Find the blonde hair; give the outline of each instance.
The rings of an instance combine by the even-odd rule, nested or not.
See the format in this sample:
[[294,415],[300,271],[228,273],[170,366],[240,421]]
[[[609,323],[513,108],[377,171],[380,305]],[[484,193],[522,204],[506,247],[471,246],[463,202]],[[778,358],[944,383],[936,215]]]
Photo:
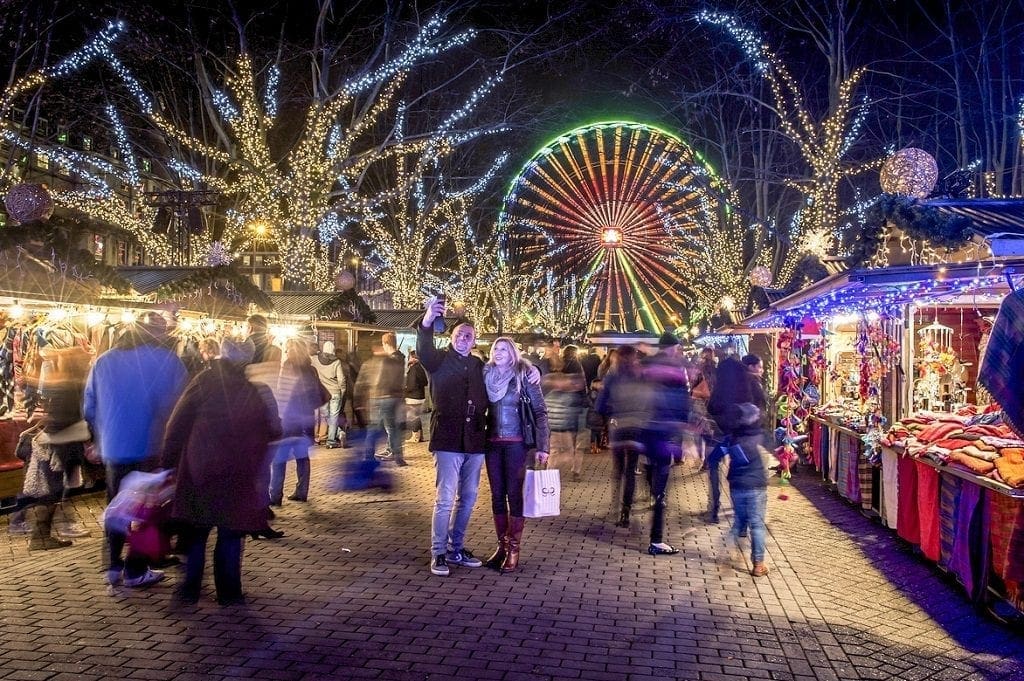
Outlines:
[[497,366],[494,360],[493,353],[494,349],[501,343],[507,346],[508,351],[512,357],[512,366],[515,377],[517,391],[522,389],[523,381],[523,375],[530,365],[523,357],[518,346],[513,339],[506,337],[498,337],[492,344],[490,350],[490,357],[488,358],[487,365],[493,368]]

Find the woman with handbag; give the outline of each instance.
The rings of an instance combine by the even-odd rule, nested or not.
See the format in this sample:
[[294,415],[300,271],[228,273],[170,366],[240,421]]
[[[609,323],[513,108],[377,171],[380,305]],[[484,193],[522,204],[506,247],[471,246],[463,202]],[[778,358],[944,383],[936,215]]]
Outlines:
[[484,368],[484,378],[489,400],[488,417],[488,434],[485,462],[491,490],[492,504],[498,547],[484,565],[507,574],[517,569],[524,526],[523,507],[523,488],[529,451],[535,449],[537,463],[547,463],[549,435],[547,411],[535,368],[521,357],[519,350],[511,339],[503,337],[493,342],[490,359]]

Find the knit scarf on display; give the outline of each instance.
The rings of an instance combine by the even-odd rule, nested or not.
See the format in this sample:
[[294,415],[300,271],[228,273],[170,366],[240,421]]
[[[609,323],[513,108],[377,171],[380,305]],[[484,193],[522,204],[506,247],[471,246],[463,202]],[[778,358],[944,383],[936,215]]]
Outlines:
[[495,403],[500,401],[506,394],[514,374],[512,367],[504,370],[500,369],[496,366],[491,365],[486,367],[485,376],[485,384],[490,402]]

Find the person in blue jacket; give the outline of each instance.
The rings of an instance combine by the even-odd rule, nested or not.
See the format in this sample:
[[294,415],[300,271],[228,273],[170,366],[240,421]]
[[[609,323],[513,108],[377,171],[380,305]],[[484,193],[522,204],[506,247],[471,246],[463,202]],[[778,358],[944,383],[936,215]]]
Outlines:
[[[116,495],[125,476],[132,471],[148,472],[157,468],[165,425],[188,380],[187,370],[183,362],[168,346],[167,321],[158,311],[149,311],[129,327],[112,348],[97,359],[88,376],[84,394],[83,414],[93,433],[95,444],[105,466],[108,501]],[[112,586],[122,582],[129,587],[142,587],[161,581],[163,572],[149,569],[149,560],[129,554],[127,561],[122,556],[128,535],[116,530],[108,530],[109,560],[106,580]]]

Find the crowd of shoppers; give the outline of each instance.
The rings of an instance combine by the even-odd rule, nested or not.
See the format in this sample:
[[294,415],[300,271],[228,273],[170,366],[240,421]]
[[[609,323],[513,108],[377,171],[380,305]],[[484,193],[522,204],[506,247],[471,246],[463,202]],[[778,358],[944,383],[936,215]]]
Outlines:
[[[708,518],[717,523],[722,495],[716,470],[728,460],[727,482],[736,518],[728,534],[734,543],[749,535],[754,576],[767,574],[764,557],[767,476],[760,442],[766,399],[760,383],[761,363],[753,354],[739,360],[729,351],[716,367],[714,353],[703,353],[699,365],[688,365],[677,339],[666,332],[652,355],[626,344],[600,358],[591,352],[578,359],[575,347],[550,345],[532,363],[509,337],[491,343],[489,359],[478,354],[476,328],[464,319],[453,325],[447,347],[439,348],[433,327],[444,311],[443,300],[430,299],[416,328],[416,347],[405,361],[394,333],[387,333],[359,372],[327,341],[318,349],[300,337],[286,340],[283,354],[259,314],[250,318],[248,339],[200,342],[202,362],[191,379],[169,343],[167,321],[159,312],[147,313],[88,369],[89,357],[75,365],[70,355],[50,372],[47,420],[39,430],[44,444],[60,448],[79,413],[67,406],[79,401],[106,470],[108,500],[115,498],[126,475],[163,468],[174,471],[170,529],[186,562],[177,593],[182,601],[194,602],[200,594],[209,537],[215,529],[214,576],[218,600],[225,605],[244,602],[241,565],[245,536],[272,538],[284,536],[268,526],[275,506],[283,504],[287,462],[295,461],[296,485],[288,500],[306,503],[310,486],[310,450],[322,425],[319,443],[331,448],[345,443],[347,428],[365,426],[370,454],[404,467],[403,421],[413,443],[426,438],[435,465],[435,490],[428,564],[433,575],[449,575],[452,567],[489,567],[506,574],[519,569],[525,524],[523,489],[528,466],[560,465],[579,481],[587,455],[610,443],[614,471],[612,489],[613,520],[618,527],[630,527],[639,471],[652,499],[647,552],[656,557],[680,551],[664,539],[671,468],[682,460],[684,439],[697,423],[711,480]],[[151,556],[131,548],[126,527],[107,524],[107,582],[140,588],[163,579]],[[467,545],[467,528],[486,467],[497,548],[483,561]],[[48,513],[40,511],[32,548],[57,548],[68,543],[52,536]],[[56,502],[52,496],[26,501],[46,510]],[[353,396],[355,419],[347,420],[343,410],[349,394]],[[385,452],[376,452],[376,441],[386,436]],[[84,441],[77,440],[77,455],[81,459]],[[426,408],[430,426],[420,422]]]

